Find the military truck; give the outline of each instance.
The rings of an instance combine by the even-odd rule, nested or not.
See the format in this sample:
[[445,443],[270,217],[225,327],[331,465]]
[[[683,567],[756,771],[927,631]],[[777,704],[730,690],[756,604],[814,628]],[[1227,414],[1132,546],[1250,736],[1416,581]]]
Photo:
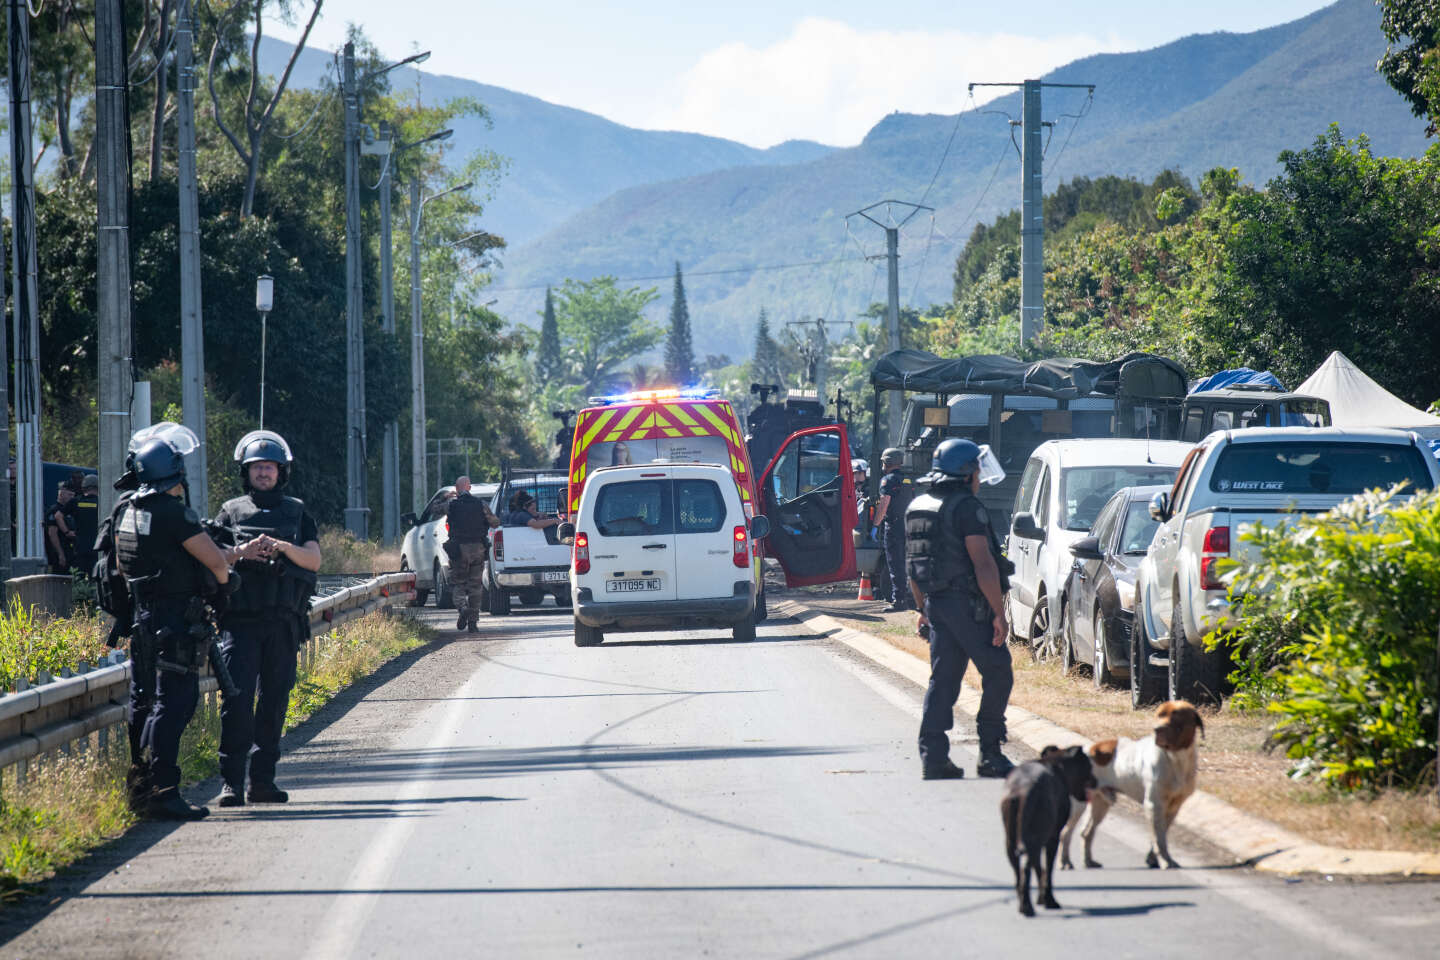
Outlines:
[[1195,443],[1214,431],[1258,427],[1301,426],[1322,427],[1331,425],[1331,415],[1328,401],[1322,398],[1289,392],[1274,384],[1247,383],[1193,393],[1186,397],[1182,407],[1180,439]]

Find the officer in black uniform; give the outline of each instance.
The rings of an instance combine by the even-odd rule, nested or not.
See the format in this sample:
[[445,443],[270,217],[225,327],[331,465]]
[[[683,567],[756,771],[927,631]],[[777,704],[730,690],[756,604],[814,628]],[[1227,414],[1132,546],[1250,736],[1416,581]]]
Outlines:
[[317,526],[300,500],[282,494],[293,458],[284,438],[270,431],[253,431],[242,438],[235,451],[245,494],[226,502],[214,519],[231,530],[235,543],[227,552],[241,575],[241,585],[221,623],[227,634],[220,651],[240,695],[222,699],[219,757],[224,786],[218,803],[225,808],[251,803],[285,803],[289,795],[275,784],[281,732],[295,678],[298,648],[309,637],[309,606],[321,560]]
[[903,453],[900,449],[891,447],[883,451],[881,461],[884,474],[879,486],[879,496],[875,512],[877,532],[883,533],[883,543],[891,587],[891,604],[883,612],[895,612],[913,609],[912,599],[906,584],[905,559],[905,514],[914,493],[913,482],[902,474]]
[[922,609],[917,626],[930,642],[931,676],[924,701],[918,741],[924,779],[959,779],[965,774],[949,757],[949,731],[954,725],[953,711],[967,666],[972,660],[981,674],[982,694],[976,722],[981,754],[976,773],[982,777],[1004,777],[1014,766],[999,747],[1006,736],[1005,713],[1013,683],[1003,594],[1008,587],[1009,561],[1003,557],[984,507],[976,496],[980,483],[982,449],[970,440],[954,438],[943,441],[933,455],[930,489],[911,503],[906,514],[907,563],[914,600]]
[[139,489],[118,507],[114,532],[115,556],[134,603],[134,623],[131,642],[130,735],[132,768],[128,780],[132,805],[145,816],[156,819],[199,820],[208,814],[208,808],[192,806],[180,794],[178,756],[181,734],[195,711],[199,696],[198,669],[205,648],[192,638],[187,612],[193,598],[207,595],[206,571],[213,577],[207,596],[213,608],[223,609],[230,577],[224,554],[205,532],[195,511],[186,502],[184,454],[198,447],[198,441],[188,429],[171,424],[171,432],[146,440],[132,453],[132,470]]

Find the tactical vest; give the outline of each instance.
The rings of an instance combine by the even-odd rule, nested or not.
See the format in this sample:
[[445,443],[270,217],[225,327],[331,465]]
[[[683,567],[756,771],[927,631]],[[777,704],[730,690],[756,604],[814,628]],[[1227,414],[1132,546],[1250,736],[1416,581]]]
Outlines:
[[906,541],[906,568],[908,576],[926,595],[961,588],[974,578],[973,565],[962,539],[957,532],[954,520],[956,510],[961,504],[975,498],[967,493],[941,497],[932,489],[914,498],[905,513]]
[[489,526],[484,502],[472,494],[466,494],[457,497],[450,502],[447,513],[447,519],[449,534],[448,542],[465,543],[489,543]]
[[[255,617],[286,613],[308,616],[310,600],[314,593],[317,580],[315,573],[278,556],[270,560],[239,560],[236,566],[241,575],[239,589],[231,599],[227,616]],[[303,502],[293,497],[281,497],[275,507],[260,507],[249,494],[226,501],[222,508],[234,533],[237,546],[264,534],[298,545],[304,510]]]
[[171,507],[165,500],[175,500],[167,494],[158,493],[133,498],[118,511],[113,533],[116,562],[127,583],[136,606],[170,601],[181,602],[200,593],[202,583],[199,562],[186,552],[180,541],[162,539],[152,530],[153,512],[156,507]]

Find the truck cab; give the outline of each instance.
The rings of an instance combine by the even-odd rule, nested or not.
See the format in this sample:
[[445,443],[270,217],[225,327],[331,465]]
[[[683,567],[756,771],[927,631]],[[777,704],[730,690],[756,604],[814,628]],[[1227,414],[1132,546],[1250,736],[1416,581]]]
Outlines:
[[1261,384],[1235,384],[1224,388],[1193,393],[1184,398],[1181,415],[1181,440],[1194,443],[1217,431],[1258,427],[1326,427],[1332,424],[1329,402],[1321,398],[1286,391],[1276,386]]

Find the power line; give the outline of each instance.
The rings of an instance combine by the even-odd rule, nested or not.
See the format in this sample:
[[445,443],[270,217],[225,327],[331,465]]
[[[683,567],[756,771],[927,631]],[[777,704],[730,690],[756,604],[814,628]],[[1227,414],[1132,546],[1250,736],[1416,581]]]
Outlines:
[[[960,124],[965,112],[963,108],[957,115],[949,137],[935,172],[918,202],[923,204],[939,175],[947,158],[959,129]],[[973,109],[978,107],[973,100],[973,89],[967,94]]]
[[[809,267],[824,266],[846,262],[860,262],[863,258],[844,257],[833,259],[762,265],[702,271],[686,272],[685,277],[697,277],[740,274]],[[503,293],[545,289],[556,284],[549,282],[508,287],[490,288],[490,292]],[[673,272],[662,274],[614,278],[616,282],[626,283],[673,279]]]
[[1093,105],[1094,97],[1093,87],[1089,92],[1085,103],[1078,114],[1060,114],[1061,118],[1070,117],[1074,120],[1062,145],[1061,149],[1055,160],[1050,166],[1045,175],[1047,179],[1053,173],[1060,160],[1063,156],[1073,134],[1081,122],[1088,113]]

